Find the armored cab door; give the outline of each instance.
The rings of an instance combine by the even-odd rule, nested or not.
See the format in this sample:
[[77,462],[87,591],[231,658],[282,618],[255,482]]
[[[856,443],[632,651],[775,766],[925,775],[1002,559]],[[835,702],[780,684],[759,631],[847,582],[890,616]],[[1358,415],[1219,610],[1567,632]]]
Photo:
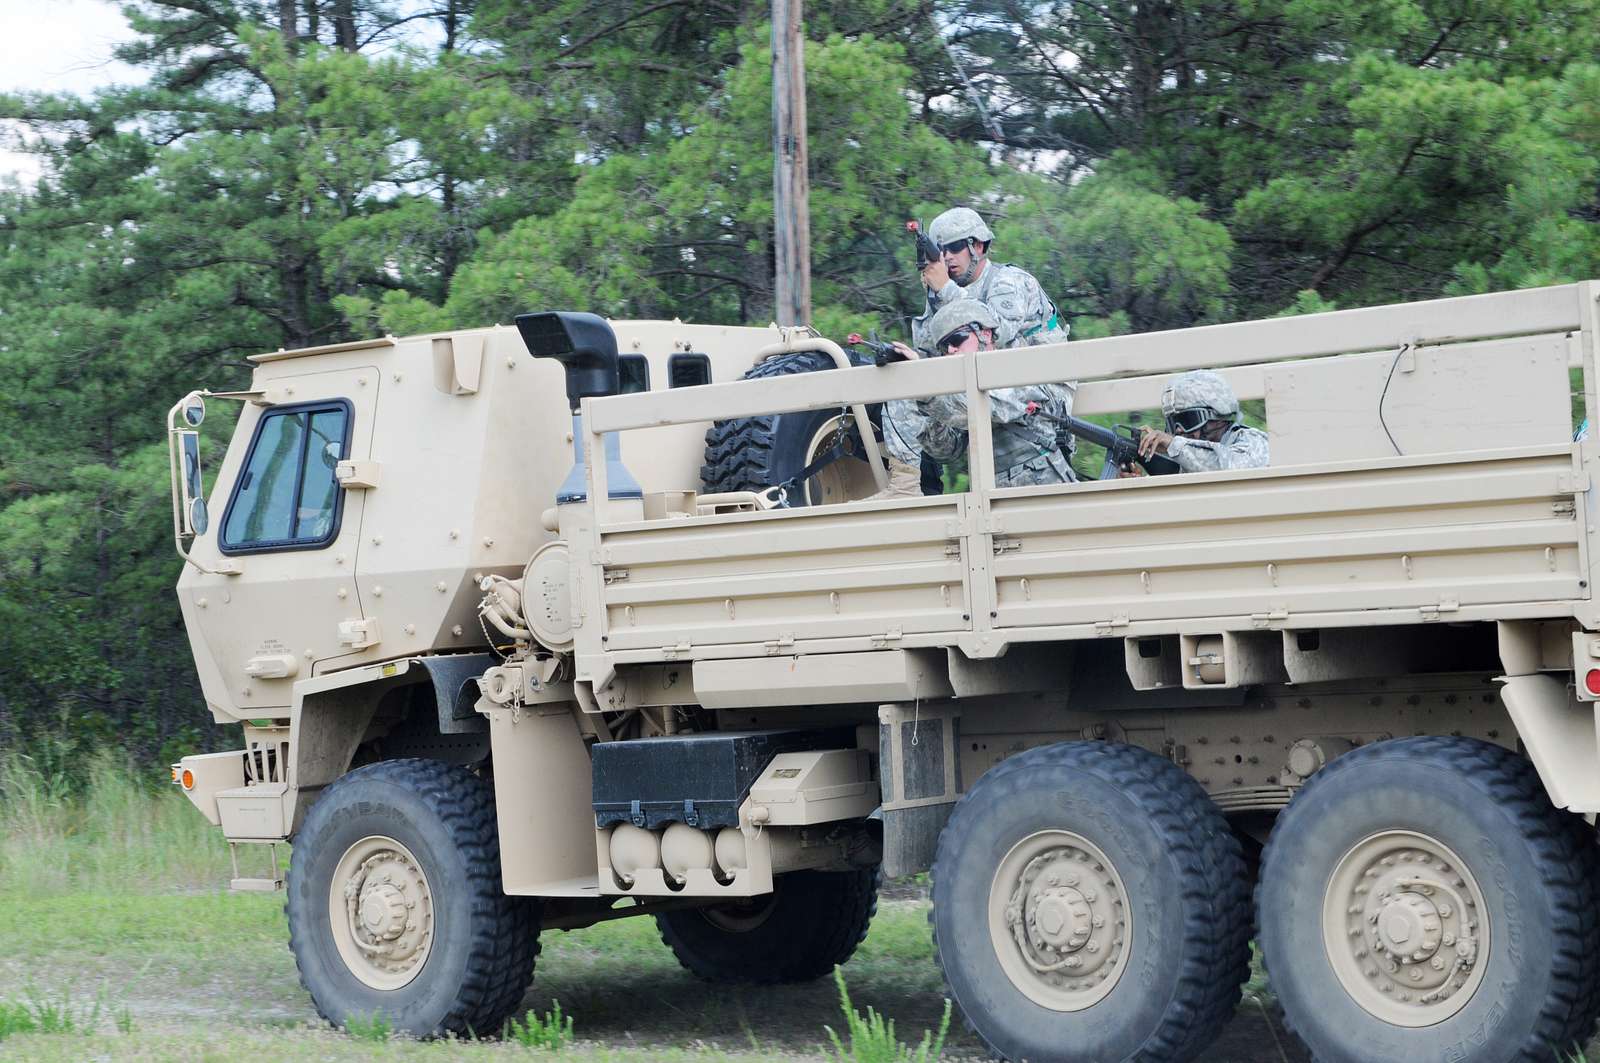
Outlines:
[[264,709],[279,710],[290,706],[292,682],[311,675],[320,661],[362,650],[371,634],[354,577],[366,492],[339,482],[338,464],[369,458],[381,375],[375,368],[365,367],[272,378],[273,406],[246,405],[212,496],[213,526],[196,546],[197,561],[212,556],[237,572],[202,576],[185,589],[185,611],[203,633],[213,668],[201,670],[208,700],[247,718]]

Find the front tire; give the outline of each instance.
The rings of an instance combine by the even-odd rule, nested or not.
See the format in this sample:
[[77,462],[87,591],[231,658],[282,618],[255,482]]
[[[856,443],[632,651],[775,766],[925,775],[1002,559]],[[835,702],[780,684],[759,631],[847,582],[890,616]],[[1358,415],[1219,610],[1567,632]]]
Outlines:
[[1172,762],[1129,744],[1074,742],[1038,748],[1007,759],[984,775],[958,804],[941,835],[933,875],[935,949],[951,995],[976,1034],[1000,1057],[1033,1061],[1188,1060],[1205,1048],[1230,1018],[1248,969],[1249,899],[1238,842],[1202,788]]
[[1569,1051],[1592,1033],[1600,1003],[1600,921],[1596,915],[1600,857],[1580,818],[1552,807],[1532,763],[1502,747],[1468,738],[1425,737],[1382,742],[1346,754],[1315,774],[1279,817],[1264,853],[1258,901],[1262,953],[1288,1024],[1325,1063],[1374,1063],[1398,1059],[1446,1059],[1464,1061],[1548,1060]]
[[337,1026],[380,1013],[400,1032],[417,1037],[497,1033],[526,991],[538,949],[539,915],[536,902],[503,894],[493,791],[489,784],[468,770],[431,760],[403,759],[378,763],[350,772],[330,785],[307,815],[294,844],[286,904],[292,949],[303,984],[323,1018]]
[[816,980],[848,960],[865,936],[877,904],[878,871],[873,869],[844,872],[796,871],[776,877],[773,894],[743,902],[666,912],[655,916],[661,936],[684,967],[702,980],[724,984],[772,985]]

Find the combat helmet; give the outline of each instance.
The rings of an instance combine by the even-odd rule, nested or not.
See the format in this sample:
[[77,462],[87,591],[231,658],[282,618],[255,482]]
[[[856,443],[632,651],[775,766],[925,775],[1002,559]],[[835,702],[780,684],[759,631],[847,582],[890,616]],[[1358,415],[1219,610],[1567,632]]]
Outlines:
[[1194,431],[1212,419],[1236,420],[1240,411],[1239,403],[1231,387],[1221,375],[1211,370],[1194,370],[1177,375],[1169,381],[1162,394],[1162,410],[1172,431]]
[[974,324],[993,330],[999,328],[999,319],[985,303],[976,299],[963,297],[954,299],[944,305],[931,317],[923,330],[923,334],[933,346],[932,354],[943,354],[943,339],[963,326]]
[[976,211],[966,207],[956,207],[945,211],[933,219],[929,226],[929,237],[941,248],[951,243],[971,239],[987,244],[993,241],[995,235]]

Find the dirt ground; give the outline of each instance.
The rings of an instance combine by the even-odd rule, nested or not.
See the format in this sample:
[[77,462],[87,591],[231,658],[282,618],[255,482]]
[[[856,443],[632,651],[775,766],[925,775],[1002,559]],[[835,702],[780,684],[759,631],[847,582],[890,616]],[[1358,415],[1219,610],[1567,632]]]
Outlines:
[[[281,897],[216,892],[22,895],[0,890],[0,1001],[40,1001],[74,1016],[86,1033],[16,1035],[0,1041],[0,1059],[250,1059],[476,1058],[526,1054],[518,1046],[499,1044],[368,1044],[324,1028],[298,984],[283,922]],[[652,920],[621,920],[573,933],[547,933],[525,1009],[545,1011],[554,998],[576,1022],[577,1043],[563,1057],[612,1060],[791,1060],[831,1058],[825,1026],[843,1029],[837,990],[828,980],[800,987],[731,989],[710,988],[683,971],[656,936]],[[872,1007],[895,1021],[901,1039],[914,1043],[939,1021],[944,1001],[926,924],[927,904],[913,888],[884,901],[869,937],[844,971],[857,1009]],[[1231,1026],[1203,1058],[1210,1063],[1294,1063],[1309,1058],[1286,1036],[1254,981]],[[956,1022],[946,1048],[945,1059],[984,1059],[979,1046]]]

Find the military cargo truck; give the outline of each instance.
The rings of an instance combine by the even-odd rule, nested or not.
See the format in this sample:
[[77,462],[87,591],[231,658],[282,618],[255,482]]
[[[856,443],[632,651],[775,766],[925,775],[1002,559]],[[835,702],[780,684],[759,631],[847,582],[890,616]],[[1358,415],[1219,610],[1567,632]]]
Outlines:
[[[686,968],[714,982],[815,979],[849,957],[872,918],[879,876],[932,870],[932,930],[951,999],[997,1056],[1035,1060],[1186,1060],[1202,1052],[1238,1004],[1254,936],[1289,1025],[1320,1060],[1547,1059],[1591,1034],[1600,1005],[1595,813],[1600,811],[1600,614],[1595,601],[1595,441],[1574,435],[1575,418],[1596,416],[1598,282],[870,367],[804,330],[726,329],[536,312],[500,328],[260,355],[226,457],[208,490],[197,435],[209,393],[191,393],[169,413],[182,607],[213,718],[242,725],[243,749],[184,758],[173,775],[236,852],[236,889],[287,889],[291,944],[311,999],[331,1022],[379,1011],[414,1035],[496,1030],[529,986],[539,932],[649,914]],[[1273,457],[1268,468],[996,490],[986,393],[1028,383],[1073,380],[1079,416],[1150,409],[1175,371],[1212,367],[1264,412]],[[865,500],[882,478],[874,421],[884,401],[957,392],[968,398],[971,490],[950,496]]]

